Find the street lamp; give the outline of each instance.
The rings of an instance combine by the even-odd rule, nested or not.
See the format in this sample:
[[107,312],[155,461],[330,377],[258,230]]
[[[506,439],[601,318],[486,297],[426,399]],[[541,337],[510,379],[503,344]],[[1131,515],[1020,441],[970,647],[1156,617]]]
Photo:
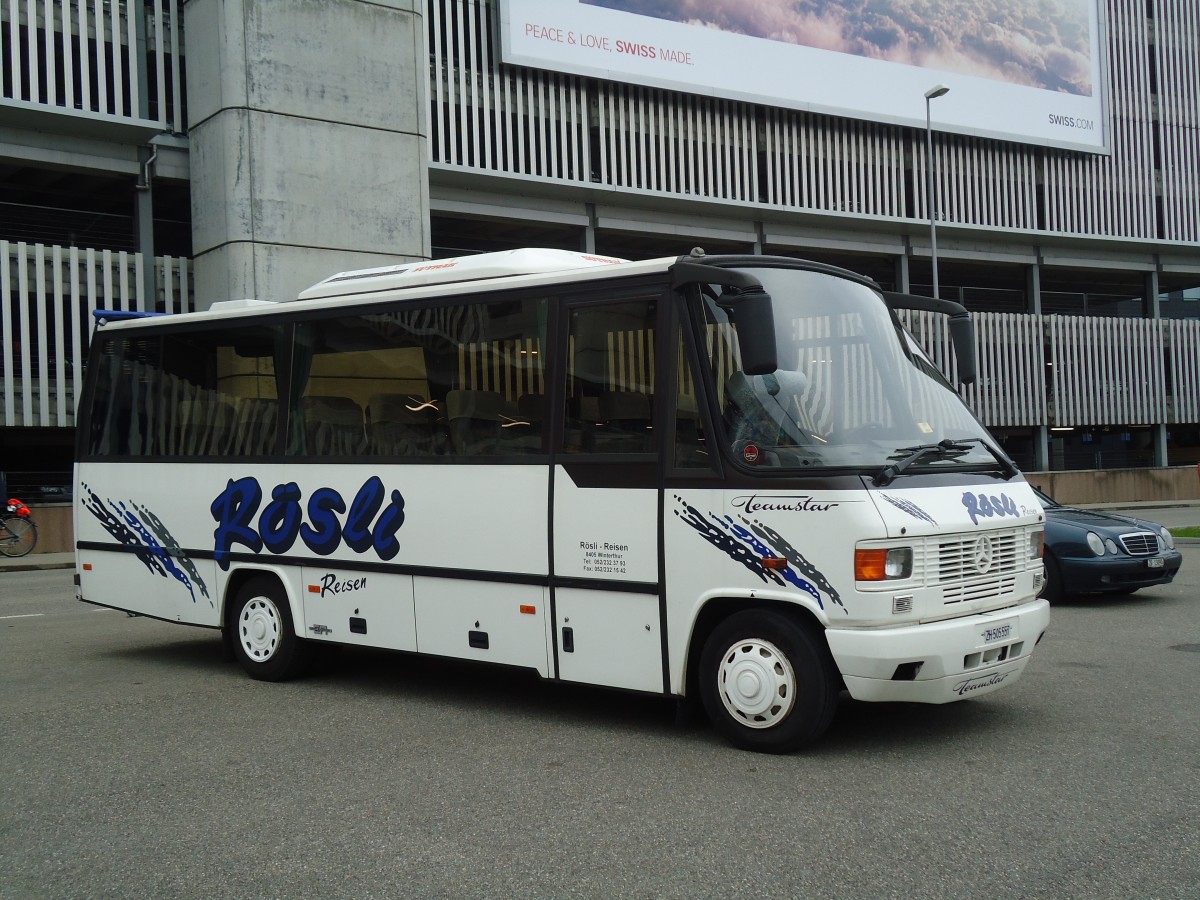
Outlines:
[[936,230],[936,211],[934,203],[933,176],[933,152],[930,107],[932,100],[941,97],[950,91],[949,87],[943,84],[938,84],[928,90],[924,93],[926,105],[927,166],[925,178],[926,182],[927,204],[929,210],[933,295],[935,299],[939,299],[939,289],[937,259]]

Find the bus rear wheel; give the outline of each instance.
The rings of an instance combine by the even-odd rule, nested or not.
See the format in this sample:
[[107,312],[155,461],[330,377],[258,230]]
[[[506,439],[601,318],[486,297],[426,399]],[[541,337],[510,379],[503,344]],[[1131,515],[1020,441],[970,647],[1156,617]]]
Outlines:
[[234,654],[243,668],[252,678],[268,681],[281,681],[300,675],[310,662],[312,653],[311,645],[296,635],[284,589],[275,578],[259,576],[247,581],[236,594],[229,624],[231,641]]
[[827,730],[836,708],[839,682],[827,650],[818,636],[792,618],[771,610],[750,610],[735,614],[719,624],[706,641],[701,657],[700,682],[701,696],[712,724],[733,744],[743,749],[769,753],[789,753],[820,737]]

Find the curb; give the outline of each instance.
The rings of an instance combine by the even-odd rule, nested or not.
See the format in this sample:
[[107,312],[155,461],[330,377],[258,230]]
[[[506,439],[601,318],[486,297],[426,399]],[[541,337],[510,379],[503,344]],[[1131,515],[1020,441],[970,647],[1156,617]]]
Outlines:
[[65,562],[36,562],[32,561],[7,564],[0,564],[0,574],[7,572],[23,572],[49,570],[75,569],[75,561]]
[[49,563],[45,564],[20,564],[0,567],[0,574],[7,572],[23,572],[52,570],[71,569],[75,568],[74,563],[67,564],[55,563]]

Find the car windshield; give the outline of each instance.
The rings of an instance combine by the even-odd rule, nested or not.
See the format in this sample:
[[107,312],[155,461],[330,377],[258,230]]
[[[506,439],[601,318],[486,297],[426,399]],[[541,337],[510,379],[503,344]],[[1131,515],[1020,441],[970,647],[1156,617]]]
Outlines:
[[998,465],[999,456],[985,430],[911,338],[897,330],[881,297],[866,285],[824,272],[790,268],[757,267],[745,270],[760,280],[772,299],[778,368],[770,374],[750,375],[741,370],[737,328],[722,304],[720,285],[706,288],[703,313],[706,342],[725,428],[725,439],[736,458],[752,465],[785,468],[852,468],[892,477],[904,471],[939,471],[965,466]]

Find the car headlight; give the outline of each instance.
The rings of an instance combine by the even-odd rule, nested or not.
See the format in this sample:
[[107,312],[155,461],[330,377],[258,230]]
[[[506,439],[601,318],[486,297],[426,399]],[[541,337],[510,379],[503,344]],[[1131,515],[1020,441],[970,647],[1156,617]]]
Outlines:
[[1105,548],[1104,543],[1100,536],[1094,532],[1087,532],[1087,542],[1089,547],[1096,556],[1103,556],[1105,552]]
[[1162,540],[1167,549],[1175,549],[1175,544],[1174,537],[1166,527],[1160,526],[1159,529]]
[[1110,538],[1105,540],[1105,545],[1109,553],[1114,554],[1114,555],[1119,553],[1119,549],[1117,543],[1112,539]]

